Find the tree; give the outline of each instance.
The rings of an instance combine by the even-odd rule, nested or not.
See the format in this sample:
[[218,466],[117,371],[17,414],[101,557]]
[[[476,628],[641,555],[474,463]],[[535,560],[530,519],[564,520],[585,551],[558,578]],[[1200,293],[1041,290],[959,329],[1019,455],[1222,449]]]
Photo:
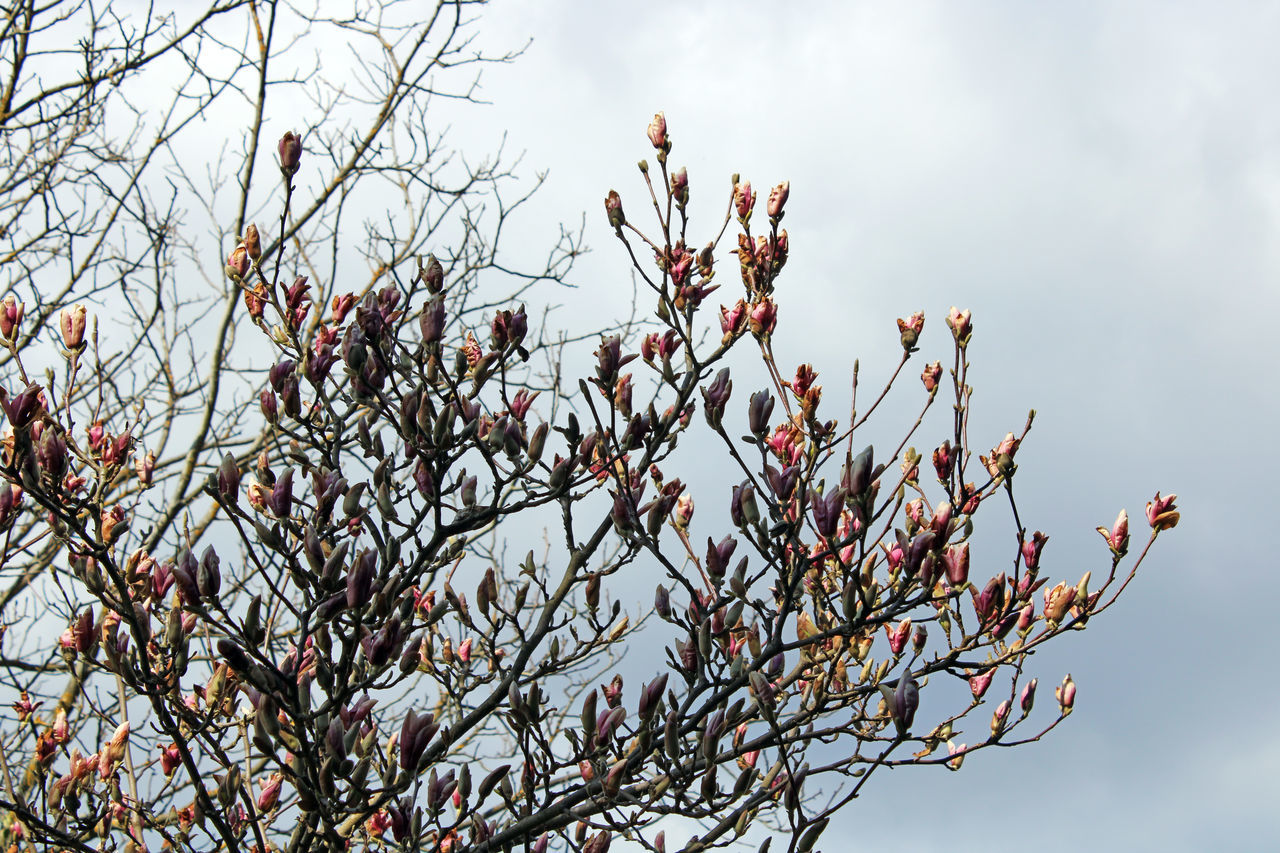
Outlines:
[[[905,437],[862,449],[870,421],[917,351],[924,314],[898,320],[902,359],[870,404],[832,415],[808,363],[788,379],[770,344],[789,297],[774,290],[788,258],[785,181],[763,200],[739,178],[705,248],[692,249],[687,173],[667,167],[672,141],[661,113],[647,128],[657,168],[640,163],[657,228],[645,235],[610,191],[605,211],[640,283],[647,328],[604,331],[585,377],[520,302],[530,281],[561,280],[579,246],[572,234],[499,302],[481,286],[481,272],[510,269],[498,256],[506,171],[492,165],[452,182],[421,119],[436,72],[470,60],[465,3],[440,3],[427,24],[304,16],[273,3],[225,2],[184,26],[155,18],[105,23],[91,4],[16,8],[3,42],[13,60],[4,103],[9,294],[2,300],[4,440],[0,495],[6,581],[4,679],[16,701],[0,732],[6,840],[19,848],[277,849],[606,850],[614,841],[664,851],[664,820],[697,821],[693,850],[734,844],[759,822],[796,851],[812,849],[830,819],[884,766],[939,764],[958,771],[969,752],[1036,741],[1072,712],[1076,688],[1069,675],[1033,716],[1037,682],[1025,671],[1032,651],[1104,612],[1131,581],[1158,533],[1178,523],[1172,495],[1148,504],[1149,539],[1128,564],[1128,516],[1100,530],[1110,552],[1098,578],[1050,584],[1041,557],[1048,537],[1023,526],[1014,496],[1017,451],[1032,423],[988,446],[969,439],[971,315],[950,310],[951,367],[925,365],[920,417]],[[276,93],[297,79],[320,105],[352,96],[287,66],[277,33],[299,22],[376,40],[383,65],[366,64],[370,125],[283,133],[273,155],[258,154]],[[200,189],[175,140],[228,92],[250,104],[243,155],[214,175],[235,175],[234,249],[210,265],[174,201],[155,203],[157,157],[220,218],[215,187]],[[110,117],[133,104],[129,81],[171,66],[188,70],[156,132],[113,140]],[[383,178],[408,202],[380,233],[352,236],[346,199]],[[1009,561],[995,577],[969,576],[975,524],[1008,508],[1012,529],[981,561]],[[740,482],[694,495],[675,474],[716,447]],[[43,77],[66,27],[88,28],[78,50],[86,71],[55,84]],[[940,396],[954,407],[954,422],[926,461],[909,443]],[[170,277],[185,252],[213,273],[203,300]],[[347,289],[336,259],[359,247],[371,264],[365,284]],[[627,600],[627,576],[640,574],[656,587],[652,607]],[[625,686],[619,655],[637,646],[664,650],[633,665]],[[228,48],[231,21],[247,22],[247,50]],[[274,241],[250,222],[273,211]],[[762,391],[734,396],[745,375]],[[233,58],[221,77],[210,53]]]

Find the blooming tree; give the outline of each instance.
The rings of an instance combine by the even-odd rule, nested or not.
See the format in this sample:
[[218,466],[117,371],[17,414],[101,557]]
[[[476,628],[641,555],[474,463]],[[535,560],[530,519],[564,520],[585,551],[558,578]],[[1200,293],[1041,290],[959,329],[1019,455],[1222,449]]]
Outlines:
[[[924,314],[897,320],[902,359],[869,404],[832,412],[810,363],[785,371],[772,339],[794,296],[778,284],[788,258],[785,181],[764,197],[736,176],[722,216],[690,233],[688,173],[667,165],[673,142],[661,113],[647,128],[656,166],[640,162],[649,225],[630,221],[617,191],[606,196],[606,215],[639,281],[649,325],[636,334],[603,334],[580,379],[569,359],[538,367],[550,336],[517,301],[477,309],[474,255],[400,257],[358,291],[314,280],[302,241],[268,240],[246,218],[226,262],[227,310],[245,336],[224,341],[270,353],[269,368],[234,374],[255,394],[218,399],[224,430],[196,417],[202,437],[177,461],[160,449],[194,414],[180,403],[141,409],[114,405],[129,374],[109,358],[109,336],[84,302],[31,312],[17,293],[0,304],[0,334],[8,351],[0,392],[5,422],[0,491],[4,566],[16,579],[5,622],[22,629],[21,652],[1,661],[15,704],[0,730],[1,833],[17,849],[342,850],[512,850],[703,849],[741,844],[757,825],[790,851],[813,850],[829,821],[883,767],[936,764],[957,771],[971,752],[1035,742],[1072,712],[1077,689],[1069,675],[1039,704],[1029,653],[1107,610],[1134,577],[1156,536],[1179,521],[1173,497],[1156,495],[1146,512],[1149,535],[1134,558],[1126,513],[1104,528],[1098,571],[1060,581],[1045,554],[1048,537],[1023,525],[1015,497],[1018,449],[1029,429],[971,442],[970,312],[950,309],[948,361],[905,370],[921,343]],[[303,178],[327,150],[313,134],[284,133],[274,151],[282,180],[269,180],[281,235],[317,204]],[[891,391],[920,396],[920,416],[903,437],[872,434],[871,418]],[[678,475],[714,450],[736,473],[696,496]],[[955,416],[944,435],[914,438],[940,396]],[[982,555],[972,537],[980,520],[1008,528]],[[662,650],[630,664],[624,684],[620,653],[636,646]],[[54,343],[57,368],[41,378],[31,367]],[[676,846],[663,835],[678,820],[694,837]],[[654,587],[643,604],[633,601],[638,576]],[[246,198],[258,173],[238,163]]]

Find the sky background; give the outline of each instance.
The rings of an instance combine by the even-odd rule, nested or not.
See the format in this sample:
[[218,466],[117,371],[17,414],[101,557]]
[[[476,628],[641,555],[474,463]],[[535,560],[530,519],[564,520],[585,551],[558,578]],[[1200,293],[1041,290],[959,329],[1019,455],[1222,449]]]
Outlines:
[[[779,284],[781,364],[812,361],[830,389],[842,388],[857,357],[866,383],[890,370],[899,353],[894,318],[925,310],[924,361],[950,354],[945,314],[952,304],[973,310],[974,434],[997,440],[1037,408],[1037,424],[1019,456],[1020,508],[1029,527],[1050,533],[1045,572],[1074,581],[1086,568],[1104,572],[1108,553],[1094,529],[1128,508],[1136,542],[1145,537],[1144,506],[1156,490],[1178,492],[1183,523],[1161,540],[1132,589],[1108,615],[1032,659],[1044,695],[1069,669],[1081,688],[1076,713],[1041,745],[974,755],[958,775],[930,768],[883,773],[825,837],[823,849],[1113,851],[1272,850],[1280,833],[1280,747],[1272,557],[1265,533],[1276,526],[1269,494],[1279,474],[1274,447],[1277,284],[1280,279],[1280,124],[1279,5],[1212,3],[592,3],[496,3],[481,25],[481,44],[506,48],[534,40],[516,64],[487,70],[481,94],[493,103],[454,124],[454,142],[490,147],[502,132],[530,169],[549,169],[549,183],[526,211],[519,237],[535,252],[586,211],[588,255],[574,271],[579,288],[563,300],[566,321],[621,315],[631,296],[628,262],[605,223],[601,199],[615,187],[638,222],[647,204],[635,161],[653,154],[643,132],[654,111],[665,110],[675,146],[670,162],[689,167],[695,235],[718,227],[731,172],[740,172],[761,190],[789,178],[791,258]],[[894,415],[916,405],[914,377],[908,407],[893,409],[869,438],[898,439]]]

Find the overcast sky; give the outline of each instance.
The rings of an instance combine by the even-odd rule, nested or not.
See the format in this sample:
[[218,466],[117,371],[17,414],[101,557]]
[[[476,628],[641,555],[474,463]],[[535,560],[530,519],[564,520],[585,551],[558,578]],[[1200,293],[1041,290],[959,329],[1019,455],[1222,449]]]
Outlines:
[[529,167],[550,169],[549,183],[524,220],[531,249],[586,210],[591,253],[577,269],[571,316],[622,310],[630,293],[626,259],[605,225],[601,199],[616,187],[638,220],[644,196],[634,162],[653,155],[643,131],[654,111],[665,110],[675,144],[672,165],[689,165],[695,215],[706,233],[718,223],[730,174],[738,171],[762,188],[789,178],[792,257],[779,286],[782,364],[813,361],[830,387],[842,387],[855,357],[869,376],[882,375],[897,356],[895,318],[923,308],[928,317],[920,354],[931,360],[950,353],[943,317],[952,304],[974,310],[975,432],[996,440],[1035,407],[1040,417],[1019,458],[1020,505],[1029,526],[1051,533],[1045,571],[1074,581],[1085,569],[1106,570],[1106,548],[1093,529],[1127,506],[1140,539],[1144,504],[1157,489],[1178,492],[1183,524],[1165,536],[1126,599],[1087,630],[1032,660],[1046,686],[1070,669],[1080,686],[1079,710],[1042,745],[975,755],[959,774],[920,768],[884,773],[823,842],[822,848],[973,851],[1270,850],[1280,835],[1274,559],[1266,538],[1274,528],[1276,325],[1280,211],[1280,5],[1211,3],[595,3],[497,3],[481,29],[486,44],[533,44],[515,65],[488,71],[483,92],[493,103],[457,129],[463,140],[492,138],[504,130]]

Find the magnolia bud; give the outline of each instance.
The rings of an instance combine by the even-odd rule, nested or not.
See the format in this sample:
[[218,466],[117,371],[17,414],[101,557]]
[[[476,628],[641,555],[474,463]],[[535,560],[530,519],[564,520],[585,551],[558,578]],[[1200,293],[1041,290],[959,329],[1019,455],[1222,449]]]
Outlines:
[[251,224],[247,226],[242,243],[245,247],[248,258],[252,261],[257,262],[261,257],[262,253],[261,240],[259,232],[255,224]]
[[86,322],[86,307],[82,304],[77,304],[73,307],[62,310],[60,316],[60,328],[64,344],[67,349],[73,351],[80,350],[84,345]]
[[281,171],[286,177],[290,177],[298,172],[302,150],[301,137],[290,131],[283,135],[278,144],[278,150]]
[[768,213],[770,217],[777,218],[781,216],[785,205],[789,196],[789,181],[784,181],[771,190],[768,199]]
[[23,316],[25,304],[17,300],[13,294],[7,294],[0,303],[0,339],[7,341],[14,340]]
[[616,191],[611,190],[605,200],[605,204],[609,225],[616,229],[621,229],[625,224],[625,218],[620,197]]

